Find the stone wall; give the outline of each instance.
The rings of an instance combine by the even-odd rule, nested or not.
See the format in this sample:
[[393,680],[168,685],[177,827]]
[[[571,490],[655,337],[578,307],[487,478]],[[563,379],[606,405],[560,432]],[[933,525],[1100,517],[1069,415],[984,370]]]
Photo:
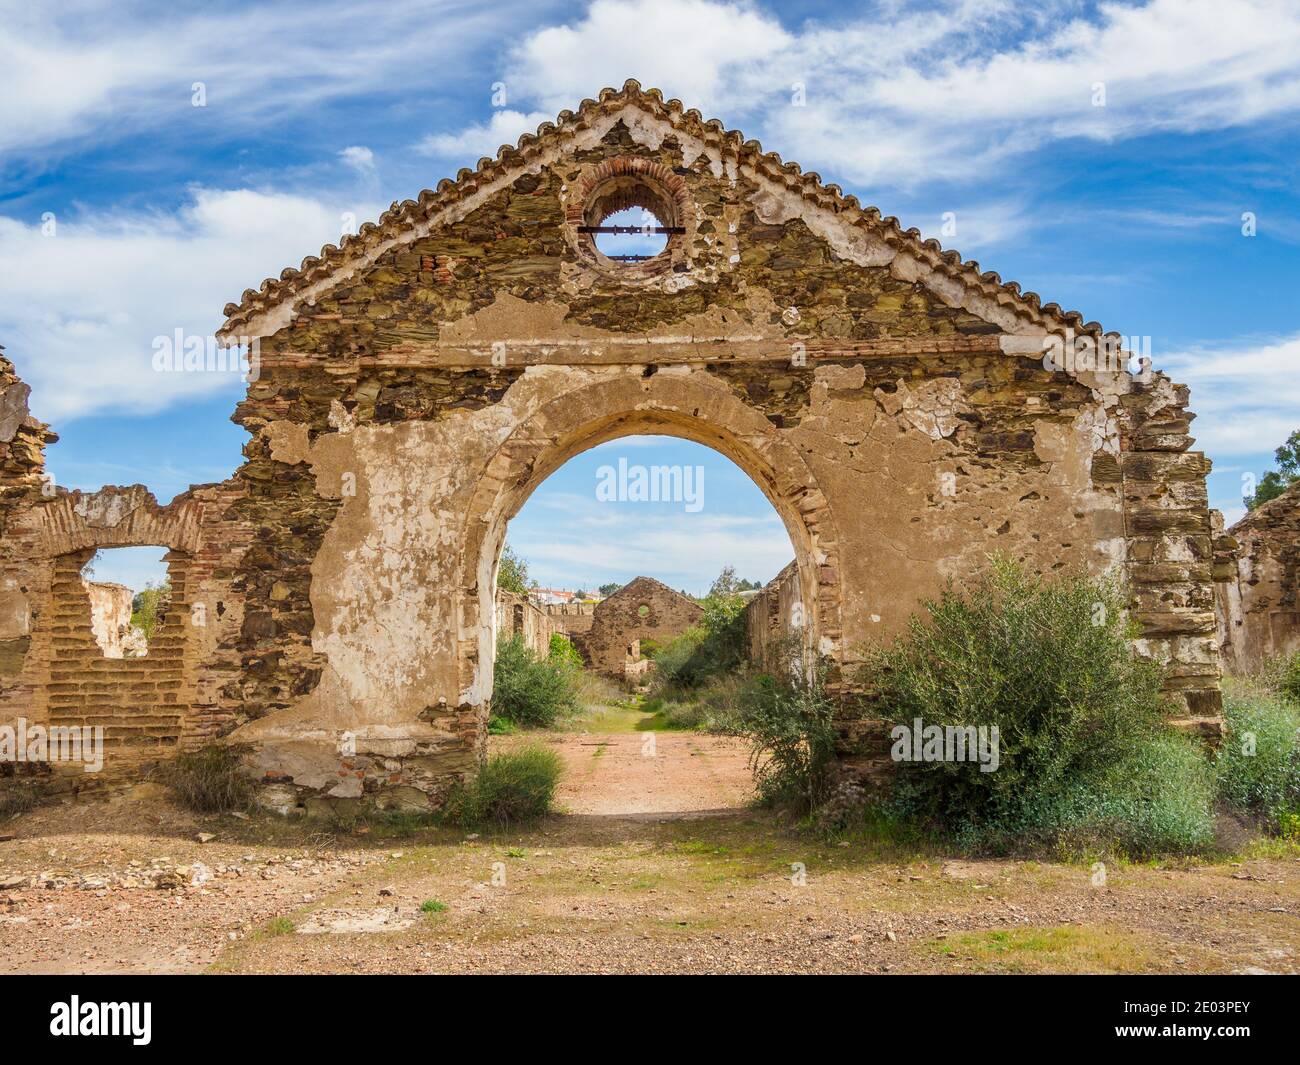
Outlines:
[[498,589],[496,600],[496,623],[499,641],[520,634],[527,646],[539,655],[546,655],[549,651],[551,635],[565,632],[560,623],[561,615],[553,614],[535,605],[524,596]]
[[806,620],[803,616],[803,600],[797,563],[793,561],[750,599],[744,609],[744,623],[747,636],[749,661],[762,671],[776,675],[786,675],[799,668],[802,657]]
[[119,584],[107,582],[83,581],[89,604],[92,633],[105,658],[119,659],[127,656],[128,646],[133,652],[131,656],[136,658],[137,641],[132,638],[131,628],[132,606],[134,594],[130,588]]
[[1217,586],[1216,609],[1225,666],[1232,673],[1247,674],[1258,670],[1273,657],[1300,652],[1300,482],[1295,483],[1280,496],[1255,508],[1230,528],[1227,534],[1235,543],[1227,580]]
[[596,605],[590,630],[576,637],[577,645],[589,668],[605,675],[621,678],[640,675],[644,670],[639,643],[651,638],[662,645],[699,621],[703,613],[698,603],[652,578],[638,577]]
[[[629,82],[411,201],[229,305],[222,340],[259,343],[259,372],[233,416],[248,434],[243,463],[226,482],[195,487],[162,507],[142,485],[72,493],[45,478],[42,448],[56,437],[27,411],[27,388],[0,356],[0,720],[106,722],[113,753],[145,759],[217,736],[252,745],[252,769],[290,793],[379,798],[392,789],[438,797],[477,766],[484,747],[497,631],[496,568],[507,525],[546,476],[583,450],[629,434],[671,434],[714,448],[746,471],[774,505],[794,547],[805,649],[830,665],[833,690],[849,696],[859,646],[899,630],[919,601],[1001,553],[1045,573],[1071,564],[1128,578],[1141,651],[1163,664],[1180,725],[1213,735],[1221,719],[1212,581],[1216,547],[1204,490],[1209,461],[1192,449],[1187,390],[1162,375],[1099,361],[1102,328],[978,267],[720,125]],[[105,659],[94,641],[80,567],[97,547],[165,546],[174,599],[145,659]],[[640,264],[606,260],[584,228],[627,203],[650,208],[672,229],[664,254]],[[614,671],[645,627],[598,633],[599,606],[585,636]],[[880,739],[863,719],[847,742]]]

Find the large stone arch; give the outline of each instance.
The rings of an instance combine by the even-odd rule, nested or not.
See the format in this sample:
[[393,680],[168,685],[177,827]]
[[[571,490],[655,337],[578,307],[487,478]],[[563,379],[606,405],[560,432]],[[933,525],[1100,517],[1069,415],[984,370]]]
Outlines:
[[651,367],[634,366],[606,373],[552,397],[514,427],[495,450],[480,479],[465,519],[460,566],[464,614],[459,655],[466,703],[485,708],[491,695],[491,671],[496,635],[492,625],[496,570],[508,523],[539,485],[571,458],[601,443],[636,434],[669,435],[709,446],[734,462],[757,484],[781,518],[792,543],[804,593],[805,640],[808,651],[833,658],[838,653],[841,607],[839,568],[840,536],[816,475],[800,453],[761,412],[746,404],[702,367],[673,367],[658,371]]

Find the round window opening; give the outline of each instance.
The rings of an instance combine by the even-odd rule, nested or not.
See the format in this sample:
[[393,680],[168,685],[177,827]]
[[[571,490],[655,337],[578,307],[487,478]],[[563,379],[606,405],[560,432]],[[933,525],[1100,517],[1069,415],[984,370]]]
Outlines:
[[637,614],[644,619],[650,612],[649,605],[643,604],[638,607]]
[[583,230],[601,255],[616,263],[631,265],[655,259],[666,251],[673,236],[681,232],[676,204],[655,185],[639,177],[622,175],[606,180],[592,191],[585,206]]

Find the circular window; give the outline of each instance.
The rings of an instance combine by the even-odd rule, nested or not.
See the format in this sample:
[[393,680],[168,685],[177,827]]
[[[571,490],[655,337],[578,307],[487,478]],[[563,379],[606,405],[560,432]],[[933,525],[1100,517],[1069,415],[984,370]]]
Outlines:
[[598,224],[599,231],[592,235],[596,249],[608,259],[618,262],[639,262],[651,259],[663,252],[668,242],[667,228],[659,217],[647,208],[631,208],[611,213]]
[[689,245],[690,212],[687,188],[682,176],[653,159],[638,157],[615,157],[586,168],[567,185],[565,211],[579,259],[607,276],[619,275],[626,281],[646,280],[686,268],[686,249]]
[[650,612],[650,608],[647,604],[643,604],[638,607],[637,613],[639,617],[644,618],[648,616]]
[[632,264],[649,261],[666,251],[670,238],[679,228],[675,203],[654,182],[639,175],[620,174],[605,179],[588,194],[584,208],[584,232],[589,236],[598,252],[611,261]]

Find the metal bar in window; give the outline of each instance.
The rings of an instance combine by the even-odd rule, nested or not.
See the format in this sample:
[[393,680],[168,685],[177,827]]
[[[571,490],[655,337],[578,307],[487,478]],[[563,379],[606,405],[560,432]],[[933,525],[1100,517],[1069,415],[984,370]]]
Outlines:
[[589,226],[585,225],[577,227],[578,233],[599,234],[611,234],[630,235],[641,234],[680,235],[686,232],[685,227],[679,226],[668,227],[664,226],[647,227],[637,226]]

